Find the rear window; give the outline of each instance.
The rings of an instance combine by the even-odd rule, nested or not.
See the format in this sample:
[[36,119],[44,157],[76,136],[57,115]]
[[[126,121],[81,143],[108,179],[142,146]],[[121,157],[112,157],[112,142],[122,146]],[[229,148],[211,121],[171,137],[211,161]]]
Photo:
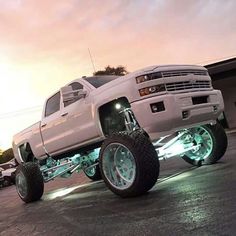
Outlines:
[[90,77],[82,78],[85,80],[90,83],[90,84],[96,88],[97,88],[116,79],[121,76],[105,76],[99,77],[101,76],[96,76],[94,77]]

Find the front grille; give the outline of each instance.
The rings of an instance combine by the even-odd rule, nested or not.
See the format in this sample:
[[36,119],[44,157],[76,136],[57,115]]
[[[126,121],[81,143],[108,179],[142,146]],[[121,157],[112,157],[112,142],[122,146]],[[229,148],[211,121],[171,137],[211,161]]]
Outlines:
[[175,71],[169,71],[161,72],[162,77],[167,77],[182,76],[186,76],[191,74],[195,75],[206,76],[208,75],[208,72],[204,70],[177,70]]
[[172,77],[182,76],[182,77],[190,75],[197,76],[208,76],[208,72],[205,70],[175,70],[171,71],[167,71],[157,72],[146,74],[141,75],[136,77],[136,82],[137,84],[145,82],[152,80],[156,80],[156,79]]
[[211,81],[204,81],[200,80],[198,81],[187,81],[171,83],[166,83],[166,90],[169,91],[176,91],[183,90],[200,89],[207,89],[211,88]]

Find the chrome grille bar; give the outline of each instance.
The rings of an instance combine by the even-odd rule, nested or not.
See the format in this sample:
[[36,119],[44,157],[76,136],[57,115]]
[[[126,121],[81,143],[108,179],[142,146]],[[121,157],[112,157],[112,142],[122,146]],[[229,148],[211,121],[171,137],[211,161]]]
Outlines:
[[207,89],[211,88],[211,82],[209,81],[194,81],[196,82],[189,81],[185,81],[183,82],[167,83],[166,84],[166,90],[169,91],[185,90],[194,89]]
[[161,72],[162,77],[167,77],[182,76],[186,76],[191,74],[195,75],[206,76],[208,75],[208,72],[204,70],[182,70],[180,71],[169,71]]

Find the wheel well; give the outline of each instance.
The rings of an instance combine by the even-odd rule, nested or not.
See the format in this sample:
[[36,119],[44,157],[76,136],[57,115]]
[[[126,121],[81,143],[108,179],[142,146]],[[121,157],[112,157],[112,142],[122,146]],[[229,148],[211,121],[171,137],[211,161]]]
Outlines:
[[99,108],[99,114],[102,130],[105,136],[107,136],[111,134],[116,132],[123,131],[126,129],[125,125],[125,121],[122,113],[120,112],[126,108],[130,108],[131,107],[129,102],[127,98],[126,97],[122,97],[117,99],[116,99],[109,102],[103,105]]
[[33,161],[34,155],[32,151],[31,147],[29,143],[25,143],[21,145],[20,145],[19,149],[21,157],[24,163],[25,162],[29,162]]

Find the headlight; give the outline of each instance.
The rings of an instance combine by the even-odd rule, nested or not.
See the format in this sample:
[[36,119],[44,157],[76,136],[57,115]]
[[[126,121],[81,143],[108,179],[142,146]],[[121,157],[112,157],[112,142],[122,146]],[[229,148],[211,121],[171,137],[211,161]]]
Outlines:
[[144,88],[140,89],[139,90],[140,96],[144,96],[155,93],[162,92],[166,91],[165,86],[164,84],[159,84],[161,85],[157,85]]
[[141,83],[152,80],[160,78],[162,78],[162,74],[159,72],[155,72],[157,73],[148,74],[136,77],[136,81],[138,84]]

